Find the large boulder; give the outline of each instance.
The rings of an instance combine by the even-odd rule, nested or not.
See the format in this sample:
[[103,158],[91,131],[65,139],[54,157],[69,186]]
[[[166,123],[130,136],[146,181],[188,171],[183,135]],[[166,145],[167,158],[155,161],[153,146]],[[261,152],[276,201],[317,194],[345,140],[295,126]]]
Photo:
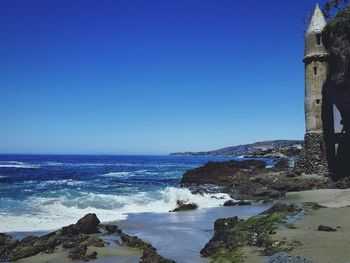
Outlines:
[[184,174],[181,183],[188,184],[209,184],[224,185],[239,184],[241,180],[247,181],[250,173],[250,171],[262,169],[266,167],[266,162],[258,160],[253,160],[237,161],[231,160],[233,161],[221,162],[209,162],[202,166],[188,171]]
[[171,212],[185,211],[194,210],[198,208],[198,205],[194,203],[187,203],[183,201],[179,200],[177,202],[177,207],[173,210]]
[[100,224],[100,220],[97,218],[96,214],[90,213],[86,215],[83,218],[79,219],[75,226],[79,233],[86,234],[91,234],[98,233],[98,225]]

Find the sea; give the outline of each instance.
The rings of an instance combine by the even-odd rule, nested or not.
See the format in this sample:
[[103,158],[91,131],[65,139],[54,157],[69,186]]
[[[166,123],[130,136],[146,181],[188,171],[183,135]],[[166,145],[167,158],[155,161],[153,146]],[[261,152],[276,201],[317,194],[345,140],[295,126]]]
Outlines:
[[147,212],[158,213],[166,213],[170,210],[175,208],[177,200],[183,200],[197,203],[200,209],[221,206],[225,200],[231,199],[228,195],[214,192],[202,195],[198,194],[193,194],[188,189],[179,187],[182,176],[187,170],[200,166],[209,161],[223,161],[242,158],[207,156],[104,156],[70,155],[0,155],[0,232],[10,232],[19,231],[23,232],[53,230],[74,223],[87,213],[96,213],[101,222],[109,222],[126,219],[130,214]]

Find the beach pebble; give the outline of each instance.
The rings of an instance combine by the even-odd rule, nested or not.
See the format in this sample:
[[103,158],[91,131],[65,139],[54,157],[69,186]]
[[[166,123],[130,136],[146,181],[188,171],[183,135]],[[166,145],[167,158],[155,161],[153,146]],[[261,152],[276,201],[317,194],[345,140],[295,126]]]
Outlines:
[[319,231],[332,232],[337,231],[337,229],[332,227],[323,225],[319,225],[318,230]]

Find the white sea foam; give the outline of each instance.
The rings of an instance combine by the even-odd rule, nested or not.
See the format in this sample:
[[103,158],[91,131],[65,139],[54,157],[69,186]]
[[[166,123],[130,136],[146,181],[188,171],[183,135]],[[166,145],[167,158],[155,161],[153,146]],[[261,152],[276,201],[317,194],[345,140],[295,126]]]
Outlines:
[[111,173],[102,174],[102,176],[111,177],[124,177],[132,175],[134,173],[128,172],[109,172]]
[[38,168],[40,167],[39,165],[35,165],[22,162],[12,161],[0,161],[0,168],[15,168],[32,169]]
[[128,213],[138,213],[145,212],[164,213],[175,208],[178,200],[182,200],[191,203],[196,203],[200,209],[214,207],[222,205],[225,201],[231,198],[226,194],[214,194],[194,195],[187,189],[169,187],[164,190],[152,193],[140,192],[131,196],[123,195],[113,195],[86,193],[79,197],[74,198],[61,196],[60,198],[37,198],[29,200],[34,211],[41,211],[34,214],[0,214],[0,232],[50,230],[59,228],[66,225],[74,223],[80,218],[88,213],[96,213],[100,220],[104,222],[126,219]]

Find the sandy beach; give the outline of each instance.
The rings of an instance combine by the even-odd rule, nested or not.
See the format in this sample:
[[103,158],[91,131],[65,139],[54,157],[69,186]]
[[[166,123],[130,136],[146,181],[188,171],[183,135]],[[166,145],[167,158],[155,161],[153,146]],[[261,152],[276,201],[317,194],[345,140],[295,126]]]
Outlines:
[[[292,252],[292,254],[304,256],[304,257],[316,262],[323,263],[350,262],[350,254],[349,250],[350,240],[350,190],[328,189],[322,190],[314,190],[301,192],[289,193],[285,198],[302,202],[316,202],[325,207],[317,210],[309,210],[305,211],[305,215],[294,222],[296,229],[280,229],[277,233],[277,237],[301,241],[302,245],[295,248]],[[329,232],[317,231],[319,225],[325,225],[337,228],[337,232]]]

